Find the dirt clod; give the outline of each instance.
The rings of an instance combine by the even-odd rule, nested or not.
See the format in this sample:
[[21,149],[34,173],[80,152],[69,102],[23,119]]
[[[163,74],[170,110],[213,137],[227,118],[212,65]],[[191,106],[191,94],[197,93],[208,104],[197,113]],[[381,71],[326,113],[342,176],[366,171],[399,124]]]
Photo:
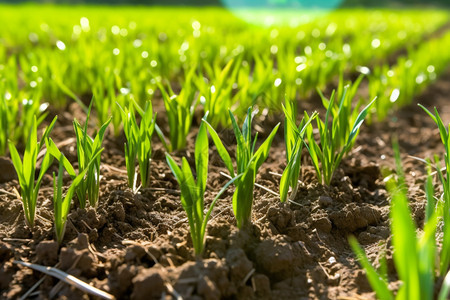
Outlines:
[[13,250],[9,244],[4,242],[0,241],[0,262],[3,262],[7,260],[12,257],[13,257]]
[[252,262],[248,259],[244,251],[240,248],[233,248],[228,251],[226,257],[226,261],[230,269],[231,280],[235,282],[242,282],[247,275],[252,270],[253,266]]
[[58,259],[58,254],[59,246],[57,242],[53,241],[42,241],[37,245],[36,250],[36,263],[47,266],[52,266],[56,264]]
[[[124,137],[106,136],[105,149],[102,155],[102,174],[99,207],[81,209],[75,196],[61,250],[53,240],[52,215],[52,178],[50,173],[45,175],[39,194],[36,224],[32,231],[25,225],[22,203],[14,194],[19,187],[17,180],[0,181],[0,299],[18,299],[37,281],[36,272],[13,264],[14,258],[47,265],[59,264],[59,268],[111,293],[118,299],[160,299],[169,284],[185,299],[323,299],[376,298],[366,278],[350,249],[347,238],[350,233],[356,236],[374,265],[378,268],[381,257],[386,253],[389,278],[395,278],[396,271],[392,257],[389,216],[390,198],[380,174],[395,169],[390,135],[396,131],[401,148],[413,217],[419,227],[423,226],[426,200],[423,187],[426,170],[422,163],[408,159],[408,155],[426,158],[443,151],[436,125],[414,104],[396,112],[394,118],[362,127],[353,151],[343,158],[330,186],[321,185],[306,154],[302,163],[302,183],[293,202],[280,204],[279,198],[255,186],[252,225],[237,229],[232,207],[233,185],[217,201],[207,226],[205,247],[201,260],[195,257],[186,214],[180,204],[179,187],[165,161],[165,150],[156,137],[150,186],[135,193],[128,189],[123,149]],[[270,172],[282,173],[285,162],[285,144],[281,133],[275,137],[267,160],[259,170],[255,181],[275,192],[279,191],[279,178]],[[441,117],[446,121],[450,120],[450,110],[444,109],[448,103],[450,71],[419,98],[426,107],[443,107]],[[209,206],[216,193],[228,181],[218,172],[227,172],[213,146],[204,203]],[[89,296],[65,285],[56,296],[62,299],[83,299]],[[186,155],[193,167],[194,139],[189,138],[188,148],[173,154],[177,160]],[[285,117],[273,114],[262,122],[257,115],[253,121],[266,131],[271,121],[274,125]],[[234,158],[235,142],[232,130],[225,129],[219,135],[226,135],[226,145]],[[49,278],[38,288],[42,298],[49,294],[57,280]],[[57,142],[67,140],[67,132],[55,126],[51,136]],[[308,111],[320,109],[321,101],[304,101],[299,104]],[[165,107],[156,94],[152,102],[159,116],[164,116]],[[76,150],[70,145],[62,149],[72,163],[76,163]],[[73,117],[58,113],[60,122],[71,126]],[[200,116],[192,128],[191,137],[195,137]],[[394,282],[391,287],[397,289],[401,282]]]
[[254,275],[253,275],[251,280],[253,289],[255,290],[255,295],[260,299],[269,299],[269,296],[271,292],[270,284],[270,280],[269,279],[266,275],[262,274],[256,274]]
[[381,217],[381,214],[379,210],[369,205],[362,205],[358,206],[354,203],[350,203],[345,206],[341,211],[334,211],[330,214],[330,218],[333,223],[337,228],[350,232],[354,232],[355,230],[364,228],[369,225],[373,225],[380,221]]
[[333,199],[331,197],[322,195],[321,196],[320,195],[318,199],[319,201],[319,205],[324,208],[329,206],[333,203]]
[[133,278],[132,282],[134,287],[131,299],[136,300],[156,299],[160,299],[163,292],[165,291],[164,280],[159,271],[151,268],[149,269],[141,269],[138,274],[138,275]]
[[12,180],[17,179],[17,174],[14,168],[14,166],[12,162],[8,157],[0,156],[0,171],[1,169],[0,176],[0,183],[3,183],[8,182]]
[[301,258],[296,256],[291,245],[284,237],[280,236],[276,236],[266,240],[262,241],[255,250],[255,255],[258,269],[265,273],[272,275],[279,278],[284,278],[290,275],[288,270],[292,270],[293,264],[298,263]]

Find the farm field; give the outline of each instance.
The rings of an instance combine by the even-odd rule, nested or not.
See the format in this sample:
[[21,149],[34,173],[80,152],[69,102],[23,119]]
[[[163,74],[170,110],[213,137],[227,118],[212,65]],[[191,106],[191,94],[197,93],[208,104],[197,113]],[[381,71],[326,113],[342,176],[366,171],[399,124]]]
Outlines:
[[[450,119],[450,10],[339,9],[334,11],[229,11],[217,8],[0,5],[0,251],[0,299],[98,299],[394,299],[447,299],[450,288],[450,200],[448,124]],[[33,269],[37,265],[50,267],[67,273],[104,292],[96,295]]]

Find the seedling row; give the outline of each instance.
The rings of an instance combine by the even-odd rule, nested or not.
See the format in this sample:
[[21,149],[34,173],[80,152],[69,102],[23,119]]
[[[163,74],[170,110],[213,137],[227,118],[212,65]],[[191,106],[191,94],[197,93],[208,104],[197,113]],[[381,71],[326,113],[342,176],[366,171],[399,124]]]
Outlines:
[[[254,191],[259,170],[271,153],[272,142],[283,135],[285,150],[285,169],[279,177],[279,201],[299,205],[298,191],[303,167],[308,161],[315,171],[317,183],[332,187],[335,172],[353,149],[364,122],[383,121],[396,109],[406,105],[449,67],[450,53],[441,50],[450,47],[450,33],[432,34],[448,20],[448,12],[424,11],[390,12],[339,11],[307,23],[253,25],[232,18],[223,11],[211,9],[209,15],[194,17],[185,10],[167,11],[163,9],[150,12],[158,16],[151,23],[131,14],[136,12],[125,10],[121,19],[112,13],[104,21],[79,8],[67,14],[67,18],[58,18],[35,27],[40,21],[37,16],[31,17],[29,7],[23,7],[21,17],[10,7],[4,7],[8,18],[24,21],[21,30],[13,31],[6,25],[0,32],[0,154],[10,156],[17,175],[25,222],[32,232],[35,228],[39,193],[44,175],[56,162],[58,172],[53,174],[53,223],[55,240],[63,246],[69,212],[75,207],[96,209],[102,199],[100,190],[103,143],[105,138],[124,138],[123,150],[128,188],[134,195],[152,187],[152,152],[156,142],[163,146],[167,165],[178,185],[181,205],[185,211],[194,253],[198,260],[203,259],[208,224],[215,206],[224,193],[232,193],[231,205],[237,228],[242,230],[251,226]],[[395,294],[391,291],[385,264],[378,270],[374,268],[355,238],[350,237],[349,242],[364,269],[372,288],[380,299],[431,299],[438,292],[438,299],[446,299],[450,290],[449,270],[450,224],[448,219],[449,193],[449,133],[438,112],[420,106],[437,125],[445,151],[443,163],[438,156],[422,159],[428,168],[428,177],[424,188],[427,200],[423,232],[419,237],[408,206],[407,189],[397,143],[393,145],[398,169],[385,183],[392,199],[390,215],[395,268],[402,283]],[[84,124],[73,119],[73,132],[76,142],[76,162],[70,161],[52,139],[52,130],[60,125],[54,112],[66,109],[74,103],[85,112]],[[211,151],[216,153],[229,178],[217,191],[207,191]],[[260,114],[282,116],[284,123],[275,125],[261,138],[252,126]],[[317,94],[324,108],[320,111],[300,111],[303,99],[314,99]],[[178,155],[186,148],[193,131],[196,135],[192,159]],[[406,47],[406,43],[414,45],[392,63],[384,62],[385,58]],[[234,146],[227,145],[220,131],[230,127],[234,135]],[[438,197],[433,184],[433,176],[437,177],[441,193]],[[167,13],[180,18],[167,27]],[[204,201],[206,193],[214,195],[212,202]],[[64,173],[71,178],[70,184],[64,185]],[[46,8],[43,13],[50,13],[62,8]],[[439,233],[443,237],[438,245],[435,236]],[[366,29],[356,32],[354,27]],[[354,82],[345,79],[354,76]]]

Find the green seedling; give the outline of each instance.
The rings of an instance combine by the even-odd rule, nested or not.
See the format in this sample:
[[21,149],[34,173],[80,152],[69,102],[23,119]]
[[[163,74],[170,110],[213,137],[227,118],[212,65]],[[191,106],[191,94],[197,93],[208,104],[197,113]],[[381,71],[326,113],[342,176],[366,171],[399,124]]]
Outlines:
[[[335,99],[341,99],[339,103],[335,101],[332,102],[324,96],[322,92],[318,89],[317,90],[321,98],[323,106],[327,109],[331,106],[331,116],[333,119],[338,119],[336,124],[335,133],[336,138],[333,140],[335,149],[341,148],[345,146],[351,133],[351,127],[355,122],[358,116],[358,112],[363,101],[359,100],[354,104],[353,102],[361,82],[365,75],[360,75],[354,82],[344,85],[343,73],[341,72],[338,87],[334,95]],[[351,150],[354,144],[350,144],[347,151]]]
[[[63,196],[63,175],[65,162],[66,160],[62,153],[58,158],[59,162],[59,166],[58,177],[53,172],[53,179],[54,195],[53,199],[54,211],[54,217],[55,233],[57,242],[61,244],[63,240],[66,226],[67,218],[70,208],[71,201],[73,196],[75,192],[83,181],[83,177],[88,173],[89,167],[86,168],[77,175],[73,180],[64,197]],[[99,155],[100,155],[101,151],[98,151],[88,165],[96,160]]]
[[[151,101],[147,101],[144,110],[134,101],[131,102],[129,108],[123,108],[119,105],[121,112],[125,135],[128,143],[125,143],[125,159],[126,163],[129,187],[133,189],[133,191],[137,191],[136,184],[137,177],[135,172],[136,156],[138,161],[140,171],[141,187],[148,187],[150,176],[150,163],[152,150],[151,145],[151,141],[154,130],[155,132],[156,116],[153,116]],[[134,106],[141,117],[140,125],[138,126],[134,110]]]
[[[436,258],[440,256],[435,237],[440,219],[448,212],[444,210],[445,204],[441,201],[435,206],[434,192],[432,178],[429,171],[425,187],[427,202],[426,218],[423,232],[418,237],[417,230],[408,203],[407,192],[398,149],[398,145],[394,144],[394,150],[396,154],[397,171],[398,181],[392,179],[386,183],[392,197],[390,214],[394,262],[399,278],[402,283],[394,299],[432,299],[434,295],[436,282],[435,274]],[[349,242],[359,261],[366,271],[368,280],[379,299],[393,299],[395,294],[389,289],[387,278],[379,273],[370,263],[363,250],[359,245],[355,237],[350,237]],[[447,299],[450,287],[449,274],[446,270],[439,275],[446,276],[438,296],[439,300]]]
[[9,149],[14,166],[19,180],[20,188],[20,196],[22,201],[26,223],[32,229],[34,225],[36,207],[38,194],[43,176],[53,161],[49,152],[45,154],[41,164],[39,174],[36,181],[36,171],[37,157],[44,144],[42,141],[46,140],[56,121],[57,117],[55,117],[48,127],[44,130],[41,140],[37,142],[37,123],[35,115],[32,120],[31,128],[28,137],[22,161],[15,146],[10,140],[9,145]]
[[204,65],[205,70],[210,79],[210,83],[201,75],[195,78],[197,87],[200,93],[200,99],[205,111],[208,111],[210,115],[210,120],[213,126],[222,125],[228,125],[226,115],[227,109],[232,106],[232,87],[235,80],[240,69],[242,59],[241,55],[237,58],[229,61],[223,68],[223,70],[219,64],[210,65],[206,63]]
[[9,121],[8,115],[9,111],[7,103],[5,97],[0,96],[0,155],[4,155],[6,152],[7,145],[7,141],[9,136],[9,125],[8,121]]
[[[432,119],[437,124],[440,134],[441,140],[443,144],[445,152],[444,162],[445,164],[445,168],[441,169],[439,160],[436,155],[435,158],[437,174],[443,188],[443,198],[444,212],[450,212],[450,144],[449,125],[446,128],[436,108],[434,108],[435,115],[422,105],[418,104]],[[443,218],[443,235],[442,248],[440,260],[440,270],[441,274],[449,269],[450,263],[450,217],[449,213],[444,213]]]
[[[97,207],[99,195],[100,177],[100,156],[93,160],[94,156],[100,151],[106,130],[111,120],[111,118],[106,121],[101,127],[93,140],[87,133],[90,114],[92,106],[92,102],[89,107],[84,128],[80,125],[78,121],[74,120],[73,124],[76,136],[77,152],[79,173],[82,173],[88,168],[86,176],[80,183],[76,191],[80,204],[80,208],[85,208],[86,199],[86,195],[92,207]],[[94,161],[91,164],[90,161]]]
[[[46,144],[47,152],[49,153],[60,162],[73,181],[77,178],[79,174],[85,174],[82,177],[82,182],[78,183],[75,191],[77,194],[79,202],[81,208],[85,208],[86,202],[86,189],[83,188],[88,186],[87,178],[95,178],[95,169],[91,168],[91,166],[97,164],[98,159],[100,158],[100,154],[103,150],[103,148],[96,147],[95,150],[89,158],[90,160],[85,163],[83,161],[83,167],[79,167],[79,171],[77,175],[77,173],[72,165],[66,157],[62,153],[51,138],[47,138],[45,142]],[[96,202],[94,205],[90,204],[94,207],[96,207]],[[89,176],[89,172],[94,173]],[[82,188],[81,184],[85,185]],[[89,190],[88,193],[89,196]]]
[[[320,137],[320,143],[316,142],[313,134],[313,130],[312,126],[307,126],[306,132],[307,148],[317,175],[319,182],[323,184],[330,185],[334,173],[346,153],[350,151],[358,134],[360,128],[376,99],[372,100],[355,118],[354,122],[350,123],[352,118],[353,112],[350,115],[350,111],[343,108],[346,101],[346,94],[345,89],[338,106],[338,110],[333,114],[335,94],[333,90],[333,92],[329,101],[324,122],[320,118],[316,118],[316,121]],[[305,120],[308,121],[311,117],[305,111]],[[330,123],[330,116],[333,117]],[[346,141],[343,145],[341,141]]]
[[231,177],[235,177],[235,174],[243,176],[235,182],[236,189],[233,195],[233,211],[236,218],[238,229],[251,223],[251,213],[253,202],[253,191],[257,172],[259,168],[266,159],[273,139],[278,129],[279,124],[277,124],[265,141],[261,145],[255,152],[255,148],[257,139],[257,133],[253,141],[251,135],[251,123],[254,115],[251,108],[249,108],[245,119],[241,131],[238,126],[236,120],[231,111],[229,111],[229,114],[237,142],[236,158],[237,166],[237,172],[234,171],[232,160],[228,152],[225,148],[217,133],[211,125],[206,120],[202,120],[208,125],[208,130],[220,156],[224,163],[230,173]]
[[284,130],[286,153],[287,164],[280,181],[280,198],[281,202],[286,202],[288,195],[290,189],[291,193],[289,199],[294,200],[297,193],[299,178],[301,167],[301,155],[304,143],[303,140],[307,128],[313,120],[317,117],[318,113],[313,113],[309,119],[303,118],[298,127],[297,128],[295,119],[297,114],[296,102],[287,100],[286,104],[283,108],[285,115],[285,126]]
[[[223,188],[219,191],[207,210],[205,215],[204,196],[207,180],[208,168],[209,144],[205,124],[201,123],[195,145],[195,168],[198,179],[195,180],[189,165],[185,157],[182,158],[181,169],[169,154],[166,154],[167,163],[178,182],[181,190],[181,203],[187,215],[190,228],[190,233],[194,248],[195,254],[200,257],[203,252],[206,228],[207,223],[217,200],[230,185],[241,177],[241,174],[227,182]],[[206,114],[204,119],[206,119]]]
[[4,155],[7,149],[8,141],[9,140],[14,143],[21,142],[26,143],[30,132],[34,116],[36,116],[36,126],[39,127],[43,120],[47,117],[48,113],[45,111],[49,104],[37,101],[41,96],[40,91],[31,93],[20,90],[15,92],[18,93],[13,95],[8,92],[1,93],[4,91],[4,82],[0,80],[0,155]]
[[170,144],[167,144],[161,130],[157,127],[157,132],[169,152],[176,150],[184,149],[186,146],[186,140],[191,127],[195,108],[197,101],[195,101],[195,91],[192,80],[195,69],[193,68],[187,75],[181,91],[177,96],[168,85],[168,92],[161,83],[157,82],[162,95],[168,119]]

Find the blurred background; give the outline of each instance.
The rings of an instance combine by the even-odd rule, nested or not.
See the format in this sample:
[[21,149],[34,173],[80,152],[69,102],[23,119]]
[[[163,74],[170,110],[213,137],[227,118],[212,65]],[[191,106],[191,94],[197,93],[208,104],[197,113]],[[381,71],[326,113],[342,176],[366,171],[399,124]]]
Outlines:
[[70,4],[85,4],[130,5],[147,5],[170,6],[212,6],[235,7],[304,7],[311,8],[352,7],[381,7],[379,6],[391,7],[420,6],[442,6],[450,7],[450,0],[341,0],[320,0],[316,1],[298,0],[213,0],[36,0],[32,1],[28,0],[0,0],[0,3],[9,3],[13,4],[24,3]]

